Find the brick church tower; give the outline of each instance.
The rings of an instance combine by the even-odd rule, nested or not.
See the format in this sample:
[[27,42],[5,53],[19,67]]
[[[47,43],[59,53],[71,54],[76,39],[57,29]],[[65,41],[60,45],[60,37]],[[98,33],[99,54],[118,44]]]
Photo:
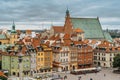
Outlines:
[[65,20],[64,29],[64,33],[71,34],[72,34],[73,30],[72,22],[71,21],[69,11],[67,8],[66,13]]

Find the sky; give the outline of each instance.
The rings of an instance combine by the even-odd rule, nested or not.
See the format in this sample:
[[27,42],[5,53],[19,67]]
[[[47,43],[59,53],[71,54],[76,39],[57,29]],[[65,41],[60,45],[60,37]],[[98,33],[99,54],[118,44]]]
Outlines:
[[99,19],[103,29],[120,29],[120,0],[0,0],[0,29],[3,28],[11,29],[11,28],[13,21],[15,22],[17,30],[18,29],[48,29],[52,26],[50,25],[62,25],[64,24],[65,14],[67,8],[69,9],[71,17],[80,17],[78,18],[85,17],[92,17],[94,18],[99,17]]

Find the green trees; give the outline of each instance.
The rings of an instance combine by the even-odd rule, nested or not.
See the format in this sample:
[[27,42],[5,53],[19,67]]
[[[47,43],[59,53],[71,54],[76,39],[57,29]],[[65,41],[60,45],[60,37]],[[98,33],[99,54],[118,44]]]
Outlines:
[[7,80],[7,78],[2,76],[0,76],[0,80]]
[[120,71],[120,54],[117,54],[114,58],[113,66],[114,68],[118,68]]

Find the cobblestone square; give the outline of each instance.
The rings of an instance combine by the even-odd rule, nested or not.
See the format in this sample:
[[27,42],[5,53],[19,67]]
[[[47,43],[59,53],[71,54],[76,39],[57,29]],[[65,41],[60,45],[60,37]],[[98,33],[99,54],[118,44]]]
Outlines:
[[[116,74],[111,72],[114,70],[110,69],[101,69],[103,70],[97,73],[92,73],[84,75],[73,75],[71,74],[59,73],[62,77],[66,75],[67,75],[67,79],[65,80],[79,80],[78,78],[80,76],[81,76],[81,79],[80,80],[86,80],[90,80],[91,77],[93,80],[120,80],[120,74]],[[104,76],[104,74],[105,74],[105,75]]]

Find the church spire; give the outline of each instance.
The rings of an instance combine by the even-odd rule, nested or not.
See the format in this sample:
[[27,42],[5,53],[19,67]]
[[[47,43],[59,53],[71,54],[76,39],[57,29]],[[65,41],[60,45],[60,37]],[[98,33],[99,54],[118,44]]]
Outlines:
[[72,23],[71,24],[70,14],[68,9],[67,7],[65,20],[64,29],[64,33],[71,34],[73,30]]
[[66,17],[70,16],[68,8],[67,7],[66,13]]
[[13,30],[15,30],[15,24],[13,20],[12,29]]
[[13,21],[11,33],[16,33],[15,26],[15,25],[14,21]]

